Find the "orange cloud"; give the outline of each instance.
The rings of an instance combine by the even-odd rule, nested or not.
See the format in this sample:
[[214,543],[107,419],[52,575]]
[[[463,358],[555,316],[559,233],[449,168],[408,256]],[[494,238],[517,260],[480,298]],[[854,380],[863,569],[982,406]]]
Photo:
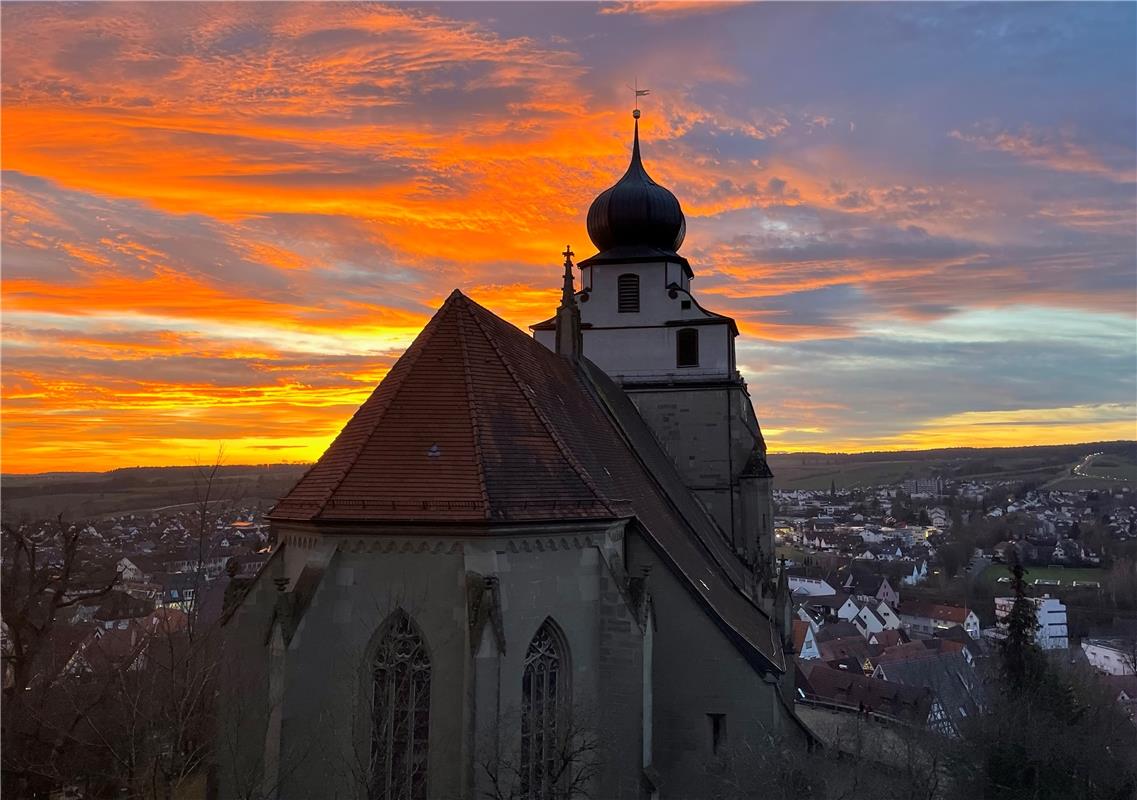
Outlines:
[[[314,459],[452,288],[461,287],[521,328],[551,315],[560,284],[560,253],[566,243],[587,256],[584,216],[590,201],[626,168],[631,125],[617,72],[633,65],[661,81],[640,124],[648,170],[677,193],[688,216],[696,289],[708,306],[738,318],[743,336],[767,348],[854,339],[879,315],[923,320],[966,307],[1022,302],[1131,312],[1131,297],[1101,278],[1103,259],[1120,273],[1132,232],[1132,204],[1115,199],[1051,196],[1025,204],[1022,186],[986,178],[908,174],[885,158],[868,165],[851,146],[851,104],[771,103],[753,64],[724,52],[716,35],[686,36],[697,15],[748,9],[731,3],[619,3],[580,11],[597,26],[587,36],[497,33],[492,22],[462,22],[457,8],[295,4],[7,4],[2,7],[3,152],[4,470],[26,471],[207,460],[222,440],[231,460]],[[776,414],[769,441],[782,448],[936,442],[981,424],[965,417],[890,439],[854,438],[838,423],[845,411],[812,396],[759,400]],[[1046,170],[1126,179],[1127,172],[1073,136],[1024,126],[1018,133],[961,128],[955,139]],[[1033,250],[1037,228],[1096,239]],[[610,59],[590,64],[588,46],[599,47]],[[1066,430],[1090,430],[1088,421],[1069,419]],[[1005,429],[1030,442],[1030,426]],[[674,59],[676,38],[684,42],[684,60]]]

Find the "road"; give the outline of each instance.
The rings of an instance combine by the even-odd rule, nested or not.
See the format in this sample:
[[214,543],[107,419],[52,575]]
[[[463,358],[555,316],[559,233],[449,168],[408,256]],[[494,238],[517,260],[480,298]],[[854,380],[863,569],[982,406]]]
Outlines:
[[1091,474],[1085,471],[1092,465],[1092,460],[1104,454],[1099,452],[1088,455],[1077,465],[1073,469],[1074,476],[1113,481],[1122,481],[1123,479],[1103,475]]

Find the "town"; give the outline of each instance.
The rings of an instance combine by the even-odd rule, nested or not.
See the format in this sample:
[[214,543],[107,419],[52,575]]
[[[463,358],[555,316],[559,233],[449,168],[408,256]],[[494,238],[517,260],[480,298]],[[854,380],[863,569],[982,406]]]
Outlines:
[[776,534],[781,575],[790,598],[798,712],[821,732],[837,735],[825,718],[840,712],[870,712],[878,720],[956,734],[966,717],[982,712],[985,704],[981,665],[997,653],[1014,600],[1012,565],[1023,567],[1025,593],[1034,607],[1036,645],[1058,664],[1092,674],[1112,700],[1137,726],[1137,583],[1132,556],[1137,548],[1137,495],[1128,483],[1105,489],[1050,490],[1017,482],[953,481],[935,477],[861,489],[776,491]]
[[[1052,490],[1022,483],[931,478],[870,487],[775,490],[778,583],[789,624],[785,626],[786,649],[793,662],[793,701],[798,717],[835,751],[864,751],[862,720],[872,720],[880,731],[919,731],[956,738],[968,717],[982,713],[987,700],[983,665],[997,658],[1015,598],[1013,565],[1023,567],[1023,588],[1035,610],[1036,646],[1057,664],[1092,677],[1133,726],[1137,726],[1137,582],[1133,558],[1137,543],[1137,493],[1127,481],[1108,488]],[[217,626],[234,599],[266,563],[275,547],[262,500],[235,499],[181,504],[146,512],[112,513],[76,524],[60,518],[5,524],[5,547],[19,541],[33,550],[36,569],[68,573],[66,589],[45,642],[27,662],[27,675],[14,674],[13,642],[4,623],[5,689],[17,683],[37,695],[73,698],[104,690],[122,674],[143,675],[170,667],[162,653],[197,630],[200,637]],[[73,774],[112,772],[93,735],[69,768]],[[910,755],[881,734],[869,759],[886,763]],[[74,724],[44,716],[36,721],[50,730]],[[73,783],[76,797],[95,786],[89,781]]]

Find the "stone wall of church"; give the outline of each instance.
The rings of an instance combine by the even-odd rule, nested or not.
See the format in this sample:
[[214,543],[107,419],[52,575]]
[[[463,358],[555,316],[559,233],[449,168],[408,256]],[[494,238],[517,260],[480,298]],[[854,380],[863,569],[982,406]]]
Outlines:
[[[279,707],[279,703],[270,701],[268,690],[270,665],[269,634],[277,592],[271,580],[281,573],[281,559],[275,558],[269,561],[257,581],[245,596],[238,612],[222,630],[224,656],[218,665],[219,717],[215,740],[215,769],[220,790],[217,797],[244,797],[261,796],[259,791],[266,781],[274,785],[276,780],[266,777],[266,772],[275,773],[278,765],[265,763],[266,745],[270,711]],[[279,758],[279,738],[269,749]],[[275,731],[279,731],[279,718],[273,725]]]
[[[591,796],[617,800],[639,798],[642,632],[619,590],[619,579],[608,562],[622,551],[621,537],[592,537],[597,546],[583,546],[570,540],[568,548],[543,545],[518,552],[497,552],[506,547],[503,541],[467,548],[466,569],[479,575],[496,577],[501,590],[501,610],[507,650],[501,655],[488,640],[477,656],[479,674],[501,671],[497,698],[489,685],[478,686],[475,746],[478,761],[485,761],[494,747],[503,759],[518,759],[524,663],[528,645],[546,618],[552,620],[563,634],[572,668],[570,723],[597,746],[596,783],[590,790]],[[475,796],[482,797],[487,786],[484,774],[475,776]]]
[[[770,746],[771,738],[783,737],[804,744],[804,735],[779,697],[778,674],[772,673],[765,679],[711,619],[687,586],[677,579],[647,542],[638,536],[629,538],[629,569],[634,573],[643,565],[653,566],[647,584],[656,623],[653,639],[653,770],[660,778],[660,797],[701,798],[721,796],[724,786],[718,781],[741,777],[730,773],[733,756],[746,760],[748,751],[760,751]],[[714,715],[719,715],[719,742],[714,742]],[[750,789],[756,797],[762,796],[761,784]]]
[[[385,622],[396,609],[404,609],[421,632],[431,658],[429,797],[453,799],[482,797],[483,761],[505,766],[519,758],[523,667],[528,646],[541,624],[551,619],[566,645],[572,698],[569,710],[585,734],[597,737],[599,776],[592,796],[639,798],[642,634],[607,560],[623,550],[620,537],[592,531],[591,545],[570,534],[547,539],[519,537],[454,541],[431,538],[346,537],[329,543],[330,537],[301,537],[318,543],[308,552],[297,546],[266,569],[224,631],[234,659],[260,676],[256,691],[240,699],[253,708],[226,723],[240,731],[241,745],[220,769],[221,796],[229,796],[254,773],[280,768],[269,782],[279,798],[363,797],[370,746],[371,663]],[[471,643],[470,575],[497,579],[498,610]],[[290,631],[288,624],[280,625],[280,596],[308,591],[301,619],[273,655],[273,630]],[[320,564],[318,582],[305,588],[303,567]],[[286,592],[277,592],[273,577],[293,575]],[[500,623],[505,645],[502,651],[494,628]],[[269,702],[269,691],[279,691],[280,702]]]
[[753,452],[762,447],[757,422],[749,396],[741,383],[730,383],[696,388],[659,388],[644,391],[625,385],[625,390],[674,462],[687,485],[710,512],[722,531],[738,552],[754,553],[760,545],[768,556],[771,551],[773,531],[772,498],[768,481],[761,484],[751,481],[744,486],[740,478]]

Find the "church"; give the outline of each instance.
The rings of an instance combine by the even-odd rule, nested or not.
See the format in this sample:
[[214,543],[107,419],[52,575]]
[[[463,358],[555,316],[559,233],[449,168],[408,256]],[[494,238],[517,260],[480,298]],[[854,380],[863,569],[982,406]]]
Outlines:
[[560,305],[553,316],[524,333],[455,289],[318,461],[269,514],[278,546],[258,576],[233,590],[224,618],[223,707],[216,744],[220,797],[408,799],[698,798],[712,794],[715,762],[780,741],[806,741],[788,694],[784,590],[774,597],[771,480],[760,427],[735,359],[736,323],[703,307],[692,292],[693,268],[679,253],[687,225],[678,199],[648,176],[641,157],[637,112],[629,167],[589,208],[586,228],[598,252],[577,264],[566,247]]

